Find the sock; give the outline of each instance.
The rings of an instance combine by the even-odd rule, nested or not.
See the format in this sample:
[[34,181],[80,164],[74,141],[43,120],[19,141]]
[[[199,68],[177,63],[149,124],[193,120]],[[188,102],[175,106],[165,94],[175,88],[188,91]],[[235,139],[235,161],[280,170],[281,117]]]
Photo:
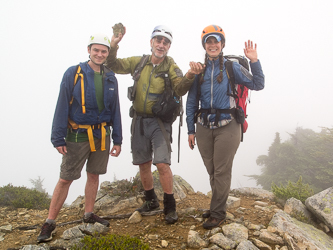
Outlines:
[[164,199],[168,201],[173,201],[174,199],[174,194],[170,194],[164,193]]
[[168,214],[169,212],[176,211],[176,205],[174,197],[174,194],[170,194],[164,193],[164,201],[163,199],[164,207],[164,214]]
[[153,188],[150,190],[145,191],[145,199],[146,201],[150,201],[154,199],[157,199],[157,197],[154,191],[154,188]]
[[56,225],[56,224],[55,220],[50,219],[46,219],[46,223],[50,224],[51,226],[52,224]]
[[92,214],[94,213],[92,212],[88,212],[84,214],[84,217],[87,218]]

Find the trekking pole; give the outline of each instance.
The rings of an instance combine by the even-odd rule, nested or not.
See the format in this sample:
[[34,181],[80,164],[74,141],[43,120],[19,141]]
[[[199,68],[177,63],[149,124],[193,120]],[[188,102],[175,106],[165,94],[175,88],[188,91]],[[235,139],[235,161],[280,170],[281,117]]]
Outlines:
[[179,123],[178,138],[178,164],[180,160],[180,140],[181,128],[183,121],[183,111],[182,98],[180,97],[181,108],[180,115]]

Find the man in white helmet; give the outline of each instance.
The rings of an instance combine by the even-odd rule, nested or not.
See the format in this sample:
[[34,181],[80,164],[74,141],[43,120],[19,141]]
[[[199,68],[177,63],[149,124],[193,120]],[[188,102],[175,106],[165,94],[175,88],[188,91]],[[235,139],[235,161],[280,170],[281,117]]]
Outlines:
[[[41,229],[41,233],[37,238],[37,242],[43,242],[50,241],[56,228],[56,218],[66,199],[71,183],[75,180],[80,178],[82,169],[86,162],[87,180],[85,190],[85,213],[83,218],[83,222],[88,223],[93,223],[98,222],[108,227],[110,222],[99,217],[93,213],[93,210],[99,183],[99,175],[106,173],[109,155],[116,157],[120,154],[122,141],[122,130],[119,101],[117,80],[113,72],[104,66],[107,57],[110,49],[110,40],[106,35],[100,34],[96,34],[90,37],[88,45],[89,61],[68,68],[63,77],[60,87],[60,91],[55,111],[52,127],[51,142],[59,153],[63,155],[60,172],[60,177],[54,191],[50,205],[48,217]],[[114,142],[111,150],[110,133]],[[110,126],[112,126],[112,133],[111,133]]]
[[[166,26],[160,25],[155,27],[151,35],[150,43],[152,52],[142,70],[136,86],[135,97],[133,101],[133,111],[131,146],[134,165],[139,165],[141,181],[145,191],[145,203],[136,211],[143,212],[148,212],[159,208],[159,204],[154,189],[151,168],[152,164],[156,165],[160,178],[160,182],[164,192],[164,207],[165,221],[169,224],[175,223],[178,219],[173,191],[173,176],[170,168],[171,162],[171,150],[170,141],[165,138],[171,138],[171,123],[163,122],[162,127],[156,116],[152,113],[152,108],[165,89],[165,83],[163,78],[159,77],[162,72],[166,72],[171,82],[172,88],[178,96],[182,96],[186,94],[193,82],[195,74],[199,73],[199,67],[193,64],[185,76],[183,76],[182,72],[171,57],[167,56],[167,54],[173,41],[172,31]],[[124,36],[121,32],[117,35],[112,37],[110,53],[107,59],[107,66],[116,73],[121,74],[133,74],[137,66],[141,61],[142,56],[138,56],[121,59],[117,58],[118,44]],[[168,136],[165,136],[164,128]]]

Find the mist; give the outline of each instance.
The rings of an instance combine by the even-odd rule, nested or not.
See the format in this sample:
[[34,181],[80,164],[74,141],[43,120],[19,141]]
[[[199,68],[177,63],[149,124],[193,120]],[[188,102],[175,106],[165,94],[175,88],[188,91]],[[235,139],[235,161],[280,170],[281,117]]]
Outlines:
[[[224,54],[243,55],[244,42],[251,38],[258,46],[258,54],[265,76],[265,89],[259,92],[251,91],[251,101],[248,107],[248,129],[234,159],[231,188],[246,187],[255,187],[256,183],[245,175],[260,174],[260,168],[256,163],[256,159],[259,155],[266,154],[278,131],[283,141],[298,127],[308,128],[318,132],[323,127],[331,127],[333,123],[330,97],[324,94],[333,92],[331,70],[333,35],[330,28],[333,21],[330,1],[243,1],[229,1],[213,0],[208,2],[196,1],[98,1],[31,1],[15,0],[3,2],[0,11],[0,44],[2,49],[0,79],[2,89],[0,93],[1,117],[0,144],[2,172],[0,176],[0,187],[10,183],[16,186],[33,187],[28,179],[42,178],[45,190],[51,195],[59,177],[61,157],[53,147],[50,140],[52,121],[62,76],[68,67],[88,60],[87,45],[90,34],[98,32],[108,33],[111,38],[113,25],[121,22],[128,28],[125,36],[119,45],[118,58],[150,54],[150,35],[156,25],[164,24],[172,28],[174,40],[168,53],[185,73],[189,69],[189,61],[203,61],[204,55],[200,37],[203,28],[210,24],[220,25],[226,33],[226,44]],[[192,151],[188,148],[186,121],[181,128],[180,160],[178,164],[178,119],[173,125],[172,163],[171,168],[174,175],[180,175],[197,191],[206,193],[210,190],[209,179],[197,148]],[[127,179],[135,176],[139,166],[133,166],[130,150],[130,119],[128,113],[131,103],[127,98],[127,88],[133,84],[131,75],[116,75],[119,85],[119,91],[123,128],[123,139],[122,152],[118,158],[110,157],[107,174],[100,177],[100,182]],[[78,195],[83,195],[86,178],[86,173],[82,170],[82,177],[72,183],[66,203],[71,203]],[[182,102],[186,103],[186,95]]]

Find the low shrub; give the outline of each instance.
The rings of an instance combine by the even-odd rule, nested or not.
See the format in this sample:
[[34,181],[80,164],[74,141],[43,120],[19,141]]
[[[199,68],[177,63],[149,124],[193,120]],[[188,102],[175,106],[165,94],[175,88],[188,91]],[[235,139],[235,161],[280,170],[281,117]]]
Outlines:
[[314,192],[313,191],[310,187],[309,184],[304,184],[302,181],[302,176],[300,176],[298,181],[295,183],[289,181],[287,185],[286,186],[280,185],[280,187],[279,187],[273,182],[271,187],[272,191],[276,197],[281,199],[285,201],[292,197],[299,200],[303,203],[305,203],[305,200],[309,197],[313,196]]
[[44,209],[48,209],[50,204],[51,199],[49,198],[47,193],[40,192],[36,190],[34,190],[24,187],[16,187],[11,184],[6,185],[0,188],[0,206],[4,206],[18,208],[23,208],[43,210]]
[[109,234],[110,235],[102,236],[96,236],[98,235],[92,236],[85,236],[81,241],[81,243],[75,245],[70,249],[75,250],[130,250],[148,250],[150,249],[148,245],[149,244],[142,243],[138,238],[134,238],[129,236],[123,236],[119,235]]

